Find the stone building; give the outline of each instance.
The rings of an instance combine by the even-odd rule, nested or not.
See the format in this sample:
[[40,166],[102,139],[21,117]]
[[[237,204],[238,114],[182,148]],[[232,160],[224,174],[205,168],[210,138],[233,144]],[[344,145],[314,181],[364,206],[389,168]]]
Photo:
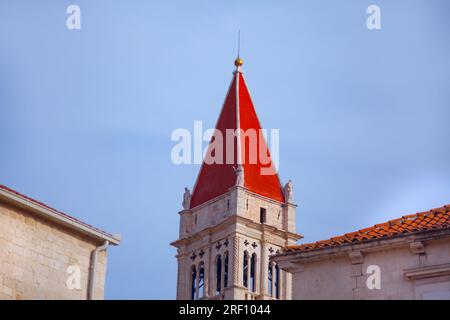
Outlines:
[[[280,251],[284,247],[295,243],[300,237],[296,232],[296,206],[293,202],[291,181],[283,188],[274,167],[241,69],[242,61],[239,57],[235,62],[236,68],[211,141],[192,193],[186,187],[180,219],[179,239],[171,244],[177,248],[178,273],[177,278],[177,299],[290,299],[291,287],[291,274],[282,270],[268,257]],[[216,158],[222,154],[224,161],[210,161],[209,157]],[[225,138],[229,132],[233,133],[230,139]],[[265,154],[267,159],[262,160],[261,154]]]
[[120,238],[100,230],[59,211],[4,186],[0,185],[0,299],[103,299],[107,257],[105,248],[109,245],[116,245],[120,244]]
[[282,269],[293,273],[293,299],[450,299],[450,204],[443,207],[406,216],[354,232],[317,242],[299,245],[289,246],[274,259]]

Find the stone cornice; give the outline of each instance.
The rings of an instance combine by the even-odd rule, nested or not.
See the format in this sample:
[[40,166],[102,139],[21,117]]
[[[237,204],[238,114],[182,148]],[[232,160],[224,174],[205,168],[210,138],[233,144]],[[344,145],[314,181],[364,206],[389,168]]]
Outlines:
[[273,257],[276,262],[279,263],[282,268],[293,269],[295,265],[332,258],[349,256],[350,252],[357,251],[364,253],[369,253],[394,248],[403,247],[410,248],[411,243],[437,240],[444,239],[450,239],[450,229],[441,229],[439,230],[428,230],[410,234],[401,235],[390,238],[373,240],[351,244],[346,244],[334,247],[330,247],[308,251],[292,252],[284,252]]
[[441,276],[446,276],[450,275],[450,263],[446,263],[448,264],[443,264],[428,266],[424,266],[415,268],[405,269],[404,271],[404,275],[406,280],[415,280]]
[[100,243],[107,241],[113,245],[119,245],[121,241],[121,235],[113,235],[103,231],[90,225],[67,214],[50,207],[33,199],[5,187],[1,187],[0,190],[0,200],[5,202],[12,206],[20,208],[41,218],[60,226],[65,227],[78,233],[89,237]]
[[[228,192],[209,200],[195,207],[189,209],[188,211],[193,212],[193,213],[198,211],[207,206],[213,203],[221,200],[225,198],[230,195],[231,192],[235,190],[240,189],[247,193],[248,194],[255,197],[266,201],[271,203],[283,206],[288,206],[297,207],[297,204],[291,203],[285,203],[266,197],[253,192],[244,187],[236,186],[234,186],[230,188]],[[180,212],[184,211],[186,210],[182,210]]]
[[[298,234],[285,231],[279,229],[273,226],[257,223],[250,219],[240,216],[232,215],[221,222],[215,225],[204,229],[189,237],[177,240],[171,243],[171,245],[178,248],[184,245],[187,245],[194,242],[209,236],[213,234],[218,234],[218,232],[227,228],[227,227],[234,226],[235,228],[231,231],[236,232],[236,228],[240,224],[259,232],[263,230],[279,237],[284,240],[287,238],[296,241],[302,238],[302,236]],[[246,235],[238,231],[237,233],[240,233],[245,236]]]

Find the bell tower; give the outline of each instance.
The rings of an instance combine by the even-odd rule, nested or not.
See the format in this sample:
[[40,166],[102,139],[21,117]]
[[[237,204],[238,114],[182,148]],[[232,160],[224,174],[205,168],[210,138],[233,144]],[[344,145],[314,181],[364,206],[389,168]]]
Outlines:
[[243,61],[238,57],[235,61],[236,68],[212,138],[192,192],[186,187],[183,198],[183,210],[179,211],[180,219],[179,239],[171,243],[177,250],[178,271],[177,278],[177,299],[239,299],[244,300],[267,299],[291,299],[291,275],[279,268],[269,257],[284,247],[293,244],[302,237],[296,233],[296,206],[293,201],[292,184],[290,180],[282,187],[270,155],[258,118],[243,76],[242,67]]

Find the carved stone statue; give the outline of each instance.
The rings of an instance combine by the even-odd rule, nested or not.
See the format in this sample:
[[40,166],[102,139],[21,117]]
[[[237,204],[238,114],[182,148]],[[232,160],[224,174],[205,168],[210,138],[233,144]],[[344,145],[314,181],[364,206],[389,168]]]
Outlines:
[[242,165],[239,164],[237,167],[233,167],[235,171],[236,177],[235,187],[236,186],[244,187],[244,174]]
[[191,196],[191,191],[187,188],[185,186],[185,190],[183,196],[183,200],[182,205],[185,210],[188,210],[190,208]]
[[283,189],[284,190],[284,194],[286,203],[293,203],[293,191],[292,182],[290,179],[285,185]]

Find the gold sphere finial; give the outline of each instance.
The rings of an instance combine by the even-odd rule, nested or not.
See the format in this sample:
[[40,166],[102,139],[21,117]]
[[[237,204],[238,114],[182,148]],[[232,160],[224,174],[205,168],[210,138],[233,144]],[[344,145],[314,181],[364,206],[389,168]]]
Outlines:
[[238,57],[238,59],[237,57],[234,63],[236,67],[238,67],[242,66],[243,62],[243,61],[242,59]]

